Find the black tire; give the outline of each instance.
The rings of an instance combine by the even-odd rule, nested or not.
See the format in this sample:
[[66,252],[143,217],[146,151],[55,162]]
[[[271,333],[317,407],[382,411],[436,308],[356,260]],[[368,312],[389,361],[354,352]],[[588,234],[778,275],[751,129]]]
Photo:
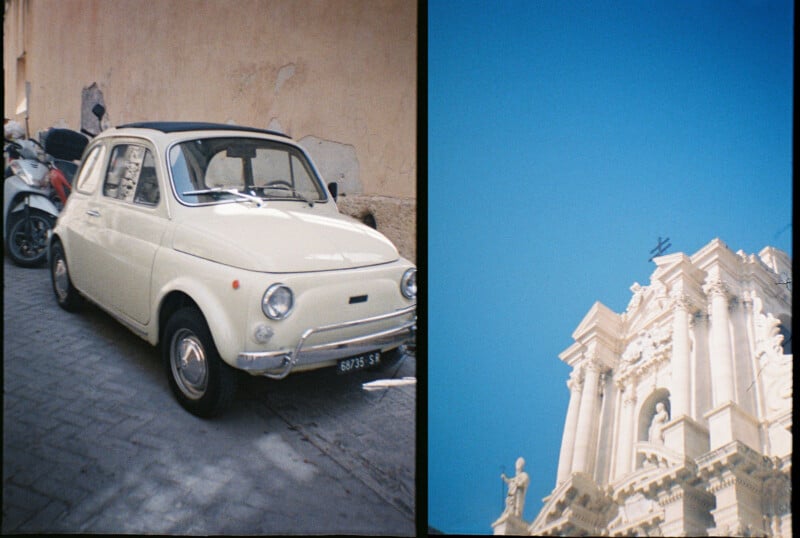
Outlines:
[[60,241],[54,238],[50,247],[50,272],[52,287],[58,303],[61,308],[69,312],[73,312],[79,309],[83,302],[82,297],[72,284],[63,247]]
[[44,212],[29,207],[27,219],[24,211],[19,211],[9,215],[8,230],[6,240],[6,248],[11,259],[14,263],[22,267],[37,267],[42,265],[47,257],[47,232],[54,227],[55,221],[54,217]]
[[162,338],[162,355],[170,386],[178,402],[191,413],[204,419],[218,414],[231,404],[235,394],[237,382],[237,372],[220,358],[203,315],[193,306],[176,311],[167,321]]

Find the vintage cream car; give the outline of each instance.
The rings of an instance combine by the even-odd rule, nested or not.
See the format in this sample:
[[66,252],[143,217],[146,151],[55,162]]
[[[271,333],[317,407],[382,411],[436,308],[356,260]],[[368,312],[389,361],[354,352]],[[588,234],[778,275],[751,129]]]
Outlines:
[[238,370],[279,379],[297,371],[332,366],[344,373],[397,359],[403,346],[415,339],[417,271],[381,233],[337,211],[335,183],[325,187],[303,148],[284,135],[266,130],[217,124],[172,122],[130,124],[103,132],[86,147],[70,198],[49,239],[49,264],[56,300],[65,310],[75,310],[85,296],[153,345],[160,345],[171,388],[181,404],[192,413],[205,417],[220,411],[233,399]]

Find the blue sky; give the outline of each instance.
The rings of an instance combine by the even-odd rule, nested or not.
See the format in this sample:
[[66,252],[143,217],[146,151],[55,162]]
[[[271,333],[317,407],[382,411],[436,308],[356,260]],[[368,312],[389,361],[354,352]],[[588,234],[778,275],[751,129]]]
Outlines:
[[500,473],[513,474],[515,458],[524,456],[531,479],[524,519],[532,521],[553,488],[568,397],[566,384],[569,369],[557,356],[572,343],[571,334],[596,300],[621,313],[627,306],[634,281],[647,285],[655,265],[646,261],[659,236],[672,238],[670,252],[693,253],[717,236],[732,249],[753,253],[770,244],[791,253],[793,4],[788,1],[615,2],[521,1],[480,2],[431,0],[428,7],[428,500],[429,524],[447,533],[488,533],[503,507],[504,491]]

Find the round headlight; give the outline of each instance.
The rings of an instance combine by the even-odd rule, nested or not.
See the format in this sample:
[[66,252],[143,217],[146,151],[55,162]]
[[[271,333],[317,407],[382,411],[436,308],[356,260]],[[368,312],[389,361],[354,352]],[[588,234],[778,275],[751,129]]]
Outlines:
[[267,317],[274,320],[280,320],[286,318],[291,313],[294,303],[293,294],[290,288],[282,284],[273,284],[266,291],[262,299],[262,310]]
[[407,298],[414,299],[417,294],[417,284],[416,280],[417,272],[416,268],[411,268],[406,270],[402,277],[400,286],[402,294]]

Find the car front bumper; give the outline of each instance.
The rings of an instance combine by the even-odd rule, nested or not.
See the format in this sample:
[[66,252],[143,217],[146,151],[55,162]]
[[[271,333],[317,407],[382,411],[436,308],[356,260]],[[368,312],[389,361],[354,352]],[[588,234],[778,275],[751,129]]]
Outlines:
[[[304,331],[295,349],[287,349],[265,352],[243,352],[238,355],[236,361],[236,367],[254,375],[262,375],[275,379],[283,379],[298,366],[305,366],[334,361],[378,349],[389,349],[414,342],[416,328],[416,306],[411,306],[397,311],[367,318],[313,328]],[[395,326],[366,334],[307,346],[306,342],[312,335],[375,323],[395,318],[400,318],[410,315],[411,319],[399,323]]]

